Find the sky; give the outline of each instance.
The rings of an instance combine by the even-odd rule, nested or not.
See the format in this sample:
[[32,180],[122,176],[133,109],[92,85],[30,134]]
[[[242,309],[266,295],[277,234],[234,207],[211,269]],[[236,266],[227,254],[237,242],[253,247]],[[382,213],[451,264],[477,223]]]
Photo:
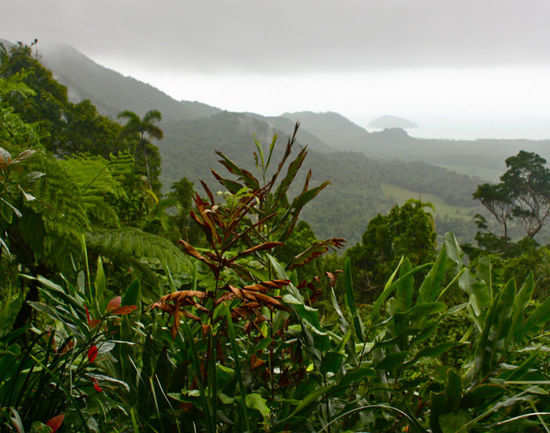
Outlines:
[[196,100],[234,111],[251,111],[269,115],[290,111],[337,111],[364,126],[375,117],[386,114],[406,117],[420,126],[411,135],[465,138],[488,137],[550,138],[550,0],[176,0],[139,1],[133,0],[19,0],[0,2],[0,38],[29,42],[35,38],[42,44],[61,42],[71,45],[101,64],[154,85],[177,99]]

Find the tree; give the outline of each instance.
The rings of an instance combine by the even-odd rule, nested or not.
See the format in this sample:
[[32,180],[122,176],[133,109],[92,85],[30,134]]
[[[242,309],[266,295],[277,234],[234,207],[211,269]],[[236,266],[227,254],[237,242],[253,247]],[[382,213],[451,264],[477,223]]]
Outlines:
[[433,215],[425,208],[432,208],[431,204],[412,199],[401,206],[394,206],[387,216],[379,214],[370,221],[360,243],[351,248],[347,253],[351,260],[354,271],[356,286],[364,292],[369,291],[379,292],[388,277],[397,265],[402,256],[407,256],[413,266],[428,262],[434,257],[436,249],[436,235]]
[[157,192],[160,188],[160,184],[158,180],[160,172],[160,158],[158,149],[150,140],[153,138],[159,140],[163,138],[163,131],[155,124],[163,118],[159,110],[149,110],[142,119],[135,113],[129,110],[126,110],[118,114],[118,118],[125,118],[127,121],[121,133],[121,138],[132,138],[136,139],[136,146],[134,149],[134,156],[137,161],[143,161],[143,167],[151,188]]
[[69,101],[67,88],[55,80],[51,71],[46,68],[34,57],[30,46],[19,44],[7,49],[0,44],[0,78],[8,82],[26,85],[27,91],[9,91],[4,94],[3,101],[28,124],[34,124],[41,137],[40,142],[48,150],[62,156],[79,152],[84,152],[103,156],[108,158],[110,154],[118,152],[118,136],[121,128],[118,123],[98,113],[96,108],[88,99],[75,104]]
[[506,165],[508,169],[501,178],[502,182],[506,185],[510,192],[514,204],[513,211],[514,217],[520,220],[528,237],[533,238],[541,229],[550,214],[550,170],[545,166],[546,160],[535,153],[530,152],[520,151],[517,156],[511,157],[506,160]]
[[510,223],[515,220],[519,221],[523,228],[527,237],[533,239],[543,226],[550,215],[550,170],[545,165],[547,160],[532,152],[520,151],[517,155],[506,159],[507,170],[500,178],[500,184],[480,184],[473,195],[495,218],[503,228],[503,240],[507,242]]
[[473,194],[474,199],[479,200],[484,207],[491,213],[503,229],[503,235],[502,237],[505,241],[508,240],[508,228],[510,220],[513,218],[513,205],[509,190],[506,185],[502,184],[494,185],[486,183],[478,186],[477,190]]
[[175,217],[176,224],[182,235],[185,240],[189,241],[191,233],[190,232],[191,219],[189,215],[192,208],[193,192],[194,194],[193,183],[185,177],[173,183],[171,187],[171,194],[176,200],[179,208],[178,213]]

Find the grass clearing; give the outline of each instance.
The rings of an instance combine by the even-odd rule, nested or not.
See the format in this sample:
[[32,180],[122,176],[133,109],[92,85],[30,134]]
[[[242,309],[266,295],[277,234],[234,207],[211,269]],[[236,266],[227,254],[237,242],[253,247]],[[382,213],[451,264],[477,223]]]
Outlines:
[[425,202],[429,202],[433,204],[435,208],[435,214],[440,217],[445,217],[469,220],[477,213],[479,212],[479,209],[475,207],[464,207],[449,205],[436,195],[427,193],[421,193],[403,188],[392,184],[382,184],[381,187],[386,198],[395,200],[400,205],[401,205],[410,199],[417,199]]

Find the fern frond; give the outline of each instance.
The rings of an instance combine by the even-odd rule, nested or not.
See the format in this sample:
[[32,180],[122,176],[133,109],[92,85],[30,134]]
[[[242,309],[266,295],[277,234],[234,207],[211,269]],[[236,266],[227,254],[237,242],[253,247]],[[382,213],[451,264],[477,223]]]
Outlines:
[[133,228],[124,228],[115,230],[100,230],[85,234],[88,247],[103,256],[110,257],[121,260],[128,257],[153,262],[157,261],[160,265],[168,267],[172,273],[190,273],[192,270],[192,265],[188,257],[177,247],[165,238]]

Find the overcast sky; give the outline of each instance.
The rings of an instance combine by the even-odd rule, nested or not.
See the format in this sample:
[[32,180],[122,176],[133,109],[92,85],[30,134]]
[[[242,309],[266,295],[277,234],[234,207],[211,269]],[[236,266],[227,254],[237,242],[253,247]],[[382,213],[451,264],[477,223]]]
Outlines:
[[374,116],[385,114],[406,116],[420,125],[417,135],[550,137],[550,0],[163,0],[151,1],[131,0],[0,0],[0,38],[14,40],[68,43],[97,61],[123,73],[147,81],[179,99],[198,100],[231,110],[254,111],[269,114],[306,109],[317,111],[338,111],[365,125]]

